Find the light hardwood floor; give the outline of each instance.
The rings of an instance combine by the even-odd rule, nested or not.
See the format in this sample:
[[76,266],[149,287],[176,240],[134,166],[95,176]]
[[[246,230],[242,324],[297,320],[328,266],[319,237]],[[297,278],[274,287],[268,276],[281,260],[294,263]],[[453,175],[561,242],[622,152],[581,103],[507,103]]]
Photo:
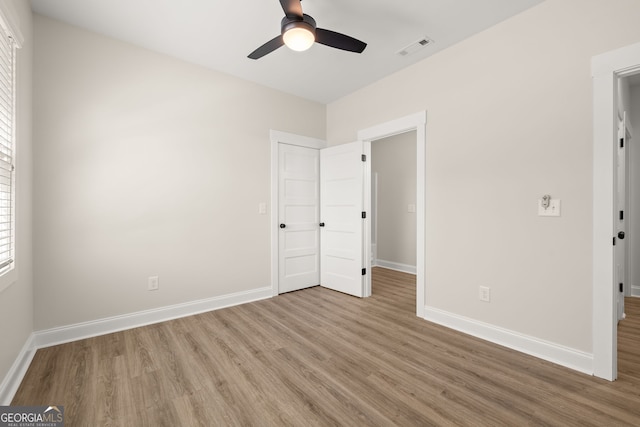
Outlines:
[[373,269],[373,297],[360,300],[319,287],[291,293],[263,301],[39,350],[13,401],[12,405],[65,405],[66,426],[284,426],[288,425],[421,426],[435,425],[498,426],[549,425],[566,426],[609,426],[640,425],[640,299],[627,300],[628,318],[620,325],[619,380],[613,383],[587,376],[421,320],[415,316],[415,276],[382,269]]

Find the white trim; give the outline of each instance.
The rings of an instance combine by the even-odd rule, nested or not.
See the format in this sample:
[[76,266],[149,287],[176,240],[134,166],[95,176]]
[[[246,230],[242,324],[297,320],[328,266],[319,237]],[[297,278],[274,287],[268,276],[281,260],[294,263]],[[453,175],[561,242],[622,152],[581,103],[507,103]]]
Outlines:
[[0,405],[5,406],[10,405],[16,392],[18,389],[36,352],[34,334],[31,334],[24,345],[4,379],[0,385]]
[[[358,131],[358,140],[369,142],[410,131],[416,130],[416,160],[417,164],[416,183],[416,229],[417,237],[416,260],[416,315],[424,318],[424,310],[426,290],[425,265],[425,252],[426,232],[425,228],[426,168],[426,126],[427,114],[425,110],[417,113]],[[371,239],[370,226],[366,229],[365,246],[367,253],[366,259],[368,272],[371,267],[370,247]],[[369,291],[370,295],[370,275],[368,275]]]
[[393,136],[413,130],[414,130],[419,126],[426,124],[426,111],[422,111],[417,113],[400,118],[358,131],[358,139],[365,141],[372,141]]
[[593,280],[592,287],[593,375],[613,381],[617,376],[617,315],[615,307],[616,297],[613,271],[613,252],[612,239],[614,235],[614,196],[613,181],[614,163],[614,146],[617,136],[617,78],[640,71],[640,42],[632,45],[593,57],[591,65],[593,81],[593,230]]
[[282,143],[291,145],[317,149],[327,148],[327,143],[323,140],[300,135],[274,130],[270,130],[270,140],[272,144],[272,148],[274,143]]
[[279,156],[278,145],[279,143],[292,145],[316,149],[321,149],[327,146],[326,141],[322,140],[275,130],[270,130],[271,156],[271,222],[271,286],[272,296],[277,296],[279,293],[279,230],[278,226],[279,222],[279,203],[278,199],[279,189]]
[[269,298],[272,296],[270,287],[256,289],[174,305],[112,317],[34,332],[36,348],[42,348],[125,330],[198,314],[233,306]]
[[374,262],[375,266],[393,270],[412,274],[416,275],[416,266],[409,265],[385,260],[375,259]]
[[516,332],[454,314],[431,307],[424,307],[425,314],[424,319],[438,324],[473,336],[556,364],[587,374],[593,374],[593,356],[587,353]]

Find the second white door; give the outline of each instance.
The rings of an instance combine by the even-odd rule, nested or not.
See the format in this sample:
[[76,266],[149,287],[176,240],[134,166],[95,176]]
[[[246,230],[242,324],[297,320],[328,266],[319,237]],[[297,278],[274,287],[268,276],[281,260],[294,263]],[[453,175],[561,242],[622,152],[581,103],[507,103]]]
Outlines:
[[363,233],[365,224],[364,213],[364,164],[362,160],[363,146],[361,142],[346,144],[322,149],[320,157],[321,173],[321,284],[325,287],[359,297],[364,296],[363,283],[364,252]]

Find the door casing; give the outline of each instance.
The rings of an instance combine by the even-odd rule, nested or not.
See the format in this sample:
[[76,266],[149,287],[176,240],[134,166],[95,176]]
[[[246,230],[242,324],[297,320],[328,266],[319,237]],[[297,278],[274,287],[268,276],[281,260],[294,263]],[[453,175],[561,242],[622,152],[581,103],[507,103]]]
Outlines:
[[[371,142],[376,140],[411,131],[416,131],[416,232],[417,236],[416,243],[416,315],[424,319],[426,302],[425,253],[425,243],[426,238],[425,223],[426,215],[425,211],[426,187],[426,121],[427,115],[426,110],[397,119],[382,123],[358,132],[358,139],[364,143],[364,149],[368,159],[371,159]],[[371,162],[367,161],[365,165],[365,207],[367,212],[371,212]],[[371,271],[371,227],[366,227],[365,232],[365,259],[367,271]],[[366,298],[371,295],[371,274],[366,274],[364,294]]]
[[593,215],[592,310],[592,343],[593,375],[611,381],[617,379],[617,322],[616,299],[618,290],[614,278],[614,247],[611,240],[615,234],[615,214],[618,208],[614,204],[614,180],[618,124],[617,101],[618,79],[640,72],[640,43],[621,48],[593,57],[591,65],[593,90]]

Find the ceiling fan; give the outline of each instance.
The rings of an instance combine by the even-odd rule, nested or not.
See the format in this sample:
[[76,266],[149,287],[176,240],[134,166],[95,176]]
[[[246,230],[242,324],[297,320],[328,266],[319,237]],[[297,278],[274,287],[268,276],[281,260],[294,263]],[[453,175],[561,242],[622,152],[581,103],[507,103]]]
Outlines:
[[361,53],[366,48],[367,44],[350,36],[329,30],[316,27],[316,21],[310,16],[303,13],[300,0],[279,0],[286,16],[281,20],[281,34],[267,42],[248,55],[248,58],[256,60],[272,52],[283,45],[286,45],[293,50],[300,51],[307,50],[315,42],[331,47],[352,52]]

